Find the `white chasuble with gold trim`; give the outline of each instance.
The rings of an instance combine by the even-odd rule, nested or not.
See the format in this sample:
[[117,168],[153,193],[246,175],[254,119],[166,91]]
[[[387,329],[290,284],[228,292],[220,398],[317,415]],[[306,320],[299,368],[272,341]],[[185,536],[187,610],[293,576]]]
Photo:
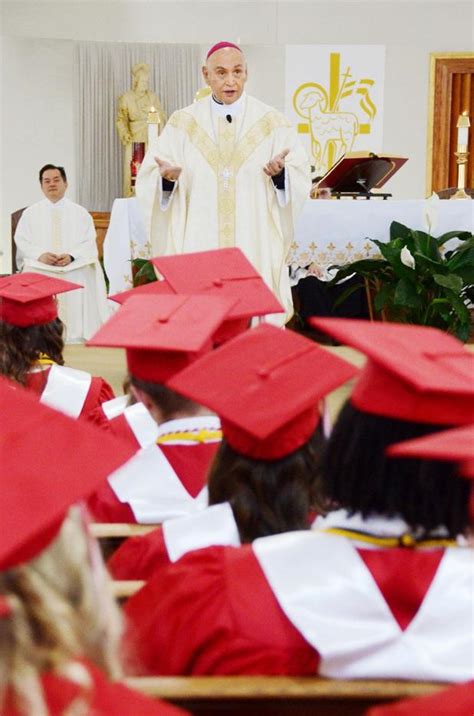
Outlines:
[[[150,148],[143,162],[137,182],[136,192],[144,217],[146,230],[151,239],[153,255],[184,253],[236,246],[243,251],[286,309],[286,316],[278,315],[275,321],[281,323],[289,319],[293,312],[288,274],[287,257],[293,238],[294,224],[310,191],[310,177],[308,159],[295,130],[282,114],[252,97],[245,96],[242,110],[234,121],[212,117],[210,96],[172,115],[161,135]],[[272,180],[263,172],[263,167],[276,155],[288,147],[290,151],[286,158],[285,187],[289,201],[281,207]],[[164,202],[159,171],[155,161],[155,156],[183,169],[170,200]]]

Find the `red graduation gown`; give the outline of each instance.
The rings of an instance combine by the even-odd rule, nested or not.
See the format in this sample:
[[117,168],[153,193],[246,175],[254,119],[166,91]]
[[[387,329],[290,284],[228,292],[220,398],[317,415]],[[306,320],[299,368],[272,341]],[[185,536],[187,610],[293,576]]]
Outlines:
[[137,439],[123,413],[107,420],[108,428],[113,434],[130,443],[136,450],[140,450],[140,444]]
[[407,699],[393,704],[374,707],[368,711],[367,716],[472,716],[474,712],[474,680],[466,683],[457,685],[425,697]]
[[[164,454],[187,491],[192,497],[196,497],[205,485],[208,470],[220,442],[196,443],[190,443],[184,444],[163,444],[158,447]],[[94,520],[98,522],[114,522],[137,523],[136,518],[129,504],[121,502],[116,495],[109,483],[106,481],[97,492],[88,499],[88,506]]]
[[[80,414],[79,418],[94,422],[96,424],[101,424],[108,421],[100,407],[102,403],[114,398],[114,393],[110,385],[102,377],[92,377],[92,381],[86,398]],[[39,395],[41,395],[45,387],[50,368],[47,365],[43,370],[29,373],[27,380],[27,387]]]
[[[92,688],[87,694],[88,711],[79,711],[87,716],[182,716],[189,713],[169,704],[156,700],[152,700],[128,688],[122,684],[109,682],[101,671],[89,664],[81,662],[86,666],[92,678]],[[42,684],[48,709],[49,716],[63,716],[69,707],[73,709],[74,700],[84,698],[82,687],[63,677],[53,673],[46,673],[42,679]],[[2,716],[21,716],[19,712],[13,707],[11,701],[7,701],[6,707],[2,710]]]
[[156,569],[160,569],[169,564],[170,560],[161,527],[145,535],[127,538],[112,555],[108,561],[107,566],[113,578],[119,580],[148,580]]
[[[129,621],[128,634],[145,673],[166,675],[177,674],[189,675],[260,674],[314,675],[318,672],[319,655],[287,618],[273,594],[250,545],[239,547],[214,547],[189,553],[175,564],[157,568],[149,582],[127,602],[124,608]],[[390,550],[358,550],[401,627],[409,623],[416,613],[435,574],[443,554],[443,549],[417,551],[394,548]],[[331,562],[328,554],[328,570]]]

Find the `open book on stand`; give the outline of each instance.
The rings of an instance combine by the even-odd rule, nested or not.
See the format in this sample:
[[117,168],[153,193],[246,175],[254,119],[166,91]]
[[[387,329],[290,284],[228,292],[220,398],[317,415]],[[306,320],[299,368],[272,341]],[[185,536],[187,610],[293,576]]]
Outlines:
[[371,152],[354,152],[343,155],[322,178],[318,183],[318,189],[329,188],[333,196],[337,198],[348,196],[356,199],[378,197],[385,199],[391,196],[389,192],[373,193],[372,189],[380,189],[406,162],[408,158],[388,155],[377,155]]

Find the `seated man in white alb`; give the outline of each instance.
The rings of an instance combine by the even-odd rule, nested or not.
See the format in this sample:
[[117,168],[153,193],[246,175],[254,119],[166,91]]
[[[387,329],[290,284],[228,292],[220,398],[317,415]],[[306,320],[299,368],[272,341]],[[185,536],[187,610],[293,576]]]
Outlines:
[[17,264],[20,269],[40,273],[58,278],[67,273],[67,279],[82,285],[85,289],[73,295],[59,297],[59,314],[67,329],[66,343],[81,342],[91,337],[110,315],[104,277],[98,258],[95,229],[91,215],[86,209],[64,197],[68,185],[64,168],[48,164],[39,171],[40,183],[45,199],[32,205],[25,210],[18,224],[15,234],[15,241],[17,248]]

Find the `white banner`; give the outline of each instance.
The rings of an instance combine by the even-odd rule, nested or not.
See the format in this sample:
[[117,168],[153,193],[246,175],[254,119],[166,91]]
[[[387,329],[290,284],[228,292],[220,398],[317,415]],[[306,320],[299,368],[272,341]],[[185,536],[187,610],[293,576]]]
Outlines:
[[385,47],[377,45],[347,45],[343,46],[323,45],[299,45],[286,47],[285,113],[298,128],[300,137],[305,145],[316,175],[322,176],[345,152],[366,150],[377,153],[382,150]]

